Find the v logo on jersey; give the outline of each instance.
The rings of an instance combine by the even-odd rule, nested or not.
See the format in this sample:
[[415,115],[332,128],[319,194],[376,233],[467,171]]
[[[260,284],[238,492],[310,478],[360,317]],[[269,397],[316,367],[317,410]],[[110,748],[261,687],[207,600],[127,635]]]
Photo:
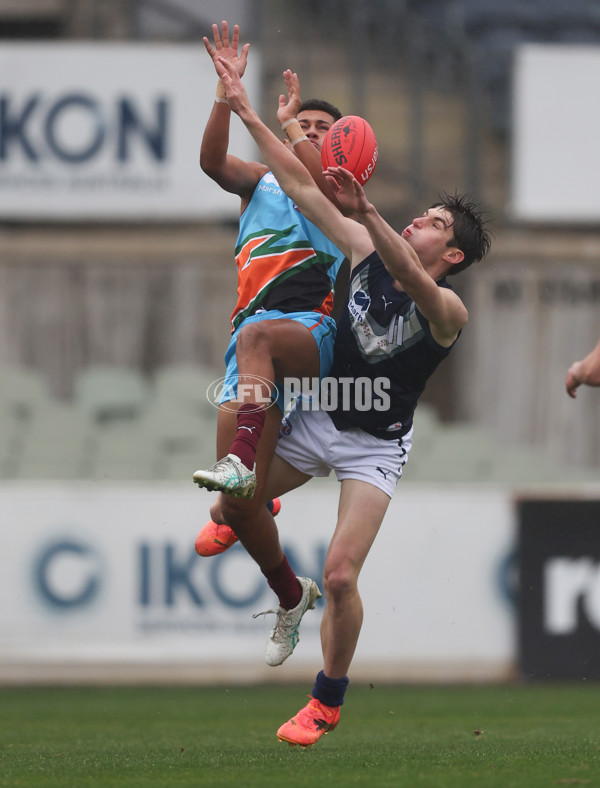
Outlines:
[[386,310],[388,306],[392,304],[392,301],[388,301],[385,296],[386,295],[382,294],[382,298],[384,303],[384,311]]
[[387,480],[387,476],[390,472],[389,470],[385,470],[378,466],[376,466],[376,470],[380,472],[384,478],[385,479]]

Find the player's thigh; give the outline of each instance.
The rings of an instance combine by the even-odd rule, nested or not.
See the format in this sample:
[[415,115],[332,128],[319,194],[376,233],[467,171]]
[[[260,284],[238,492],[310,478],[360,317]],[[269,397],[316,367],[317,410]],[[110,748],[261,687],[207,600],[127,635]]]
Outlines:
[[304,484],[312,478],[310,475],[304,473],[276,454],[274,454],[270,462],[265,488],[265,497],[268,500],[281,496],[288,492],[299,487]]
[[253,323],[243,327],[238,338],[236,352],[237,362],[240,370],[244,368],[244,356],[248,349],[254,349],[259,341],[269,355],[273,364],[276,379],[280,380],[286,377],[319,377],[319,353],[317,344],[310,330],[303,323],[290,319],[284,318]]
[[376,537],[388,507],[390,499],[388,495],[375,485],[355,479],[346,479],[341,484],[337,523],[330,544],[326,560],[326,571],[342,565],[350,568],[357,577]]
[[[260,506],[299,487],[311,479],[311,476],[303,473],[281,458],[277,454],[273,454],[268,468],[267,477],[265,481],[263,491],[259,493],[260,499],[255,492],[254,498],[260,502]],[[225,503],[225,508],[231,510],[231,506],[236,506],[235,500],[220,492],[217,500],[211,508],[211,518],[216,522],[222,523],[227,521],[223,512],[223,503]],[[243,499],[236,503],[243,510],[249,504]]]

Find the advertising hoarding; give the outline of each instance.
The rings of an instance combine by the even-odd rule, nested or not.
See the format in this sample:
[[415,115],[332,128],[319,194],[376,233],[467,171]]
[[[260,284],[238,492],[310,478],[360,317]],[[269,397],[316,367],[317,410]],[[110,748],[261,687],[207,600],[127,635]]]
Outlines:
[[[221,217],[234,219],[239,213],[239,198],[224,192],[199,170],[199,153],[202,134],[213,105],[217,78],[211,61],[201,43],[190,45],[97,43],[1,43],[0,55],[0,218],[19,220],[83,220],[136,221],[154,219],[173,221]],[[231,121],[230,151],[245,159],[257,158],[253,141],[236,116]],[[257,100],[261,56],[254,49],[244,79],[251,99]]]
[[[212,497],[190,485],[99,485],[5,485],[0,491],[0,514],[5,525],[4,549],[0,554],[0,677],[38,678],[52,676],[59,666],[94,666],[129,665],[133,676],[147,665],[188,665],[197,680],[237,676],[276,680],[315,670],[321,659],[319,629],[324,600],[303,619],[297,649],[280,669],[265,666],[264,647],[275,616],[252,618],[255,613],[275,609],[277,601],[259,570],[239,545],[212,559],[195,555],[194,538],[205,522]],[[366,615],[352,670],[354,677],[452,679],[471,680],[506,677],[514,667],[513,612],[508,579],[514,541],[510,498],[505,491],[453,488],[418,491],[399,488],[359,580]],[[285,496],[277,521],[284,550],[296,572],[320,580],[328,544],[335,525],[339,490],[336,482],[315,483]]]
[[556,44],[528,44],[517,47],[514,66],[513,134],[512,145],[512,213],[516,219],[546,223],[600,223],[600,193],[597,186],[597,174],[600,169],[600,151],[597,141],[600,124],[600,103],[597,98],[600,75],[600,48],[595,46]]
[[523,676],[532,679],[600,679],[600,500],[542,500],[532,499],[519,502],[519,660]]

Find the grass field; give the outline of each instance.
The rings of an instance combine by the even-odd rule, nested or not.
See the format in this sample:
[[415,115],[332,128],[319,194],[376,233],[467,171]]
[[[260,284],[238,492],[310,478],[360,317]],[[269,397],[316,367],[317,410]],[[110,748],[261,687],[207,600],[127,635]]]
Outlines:
[[302,749],[277,742],[275,729],[305,703],[307,686],[103,688],[6,688],[0,690],[0,786],[43,788],[48,786],[103,787],[272,786],[398,786],[532,788],[561,785],[600,786],[600,685],[583,683],[576,685],[438,686],[351,686],[338,728],[312,748]]

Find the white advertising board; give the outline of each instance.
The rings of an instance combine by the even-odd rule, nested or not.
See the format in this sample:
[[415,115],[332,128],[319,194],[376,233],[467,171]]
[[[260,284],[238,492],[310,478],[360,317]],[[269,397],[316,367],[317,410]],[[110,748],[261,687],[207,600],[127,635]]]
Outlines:
[[[49,666],[126,664],[131,666],[166,665],[192,665],[197,680],[236,675],[261,679],[295,677],[298,671],[318,669],[321,658],[319,628],[323,604],[305,615],[301,628],[301,641],[292,657],[279,669],[268,668],[264,662],[264,647],[274,616],[253,618],[254,613],[275,608],[276,600],[256,566],[239,545],[215,558],[199,558],[193,549],[194,536],[206,520],[211,496],[188,485],[28,486],[4,485],[0,490],[3,543],[0,562],[0,679],[52,676]],[[461,679],[499,679],[511,673],[515,652],[513,611],[508,590],[514,529],[510,494],[497,490],[406,488],[398,490],[361,576],[360,587],[366,615],[353,667],[353,677]],[[278,521],[283,545],[295,572],[320,578],[337,511],[338,484],[317,482],[286,496]]]
[[598,142],[600,123],[600,102],[597,97],[600,80],[600,46],[530,44],[520,46],[516,51],[514,74],[514,133],[512,149],[512,213],[516,219],[548,223],[553,222],[583,223],[600,222],[600,191],[597,186],[600,169],[600,149]]
[[[201,137],[214,102],[216,79],[215,69],[201,42],[193,45],[77,43],[1,43],[0,48],[0,218],[20,220],[192,220],[239,215],[239,198],[221,191],[198,167]],[[253,141],[236,116],[231,121],[230,151],[245,159],[257,158]],[[261,56],[254,48],[244,80],[251,99],[257,100]]]

